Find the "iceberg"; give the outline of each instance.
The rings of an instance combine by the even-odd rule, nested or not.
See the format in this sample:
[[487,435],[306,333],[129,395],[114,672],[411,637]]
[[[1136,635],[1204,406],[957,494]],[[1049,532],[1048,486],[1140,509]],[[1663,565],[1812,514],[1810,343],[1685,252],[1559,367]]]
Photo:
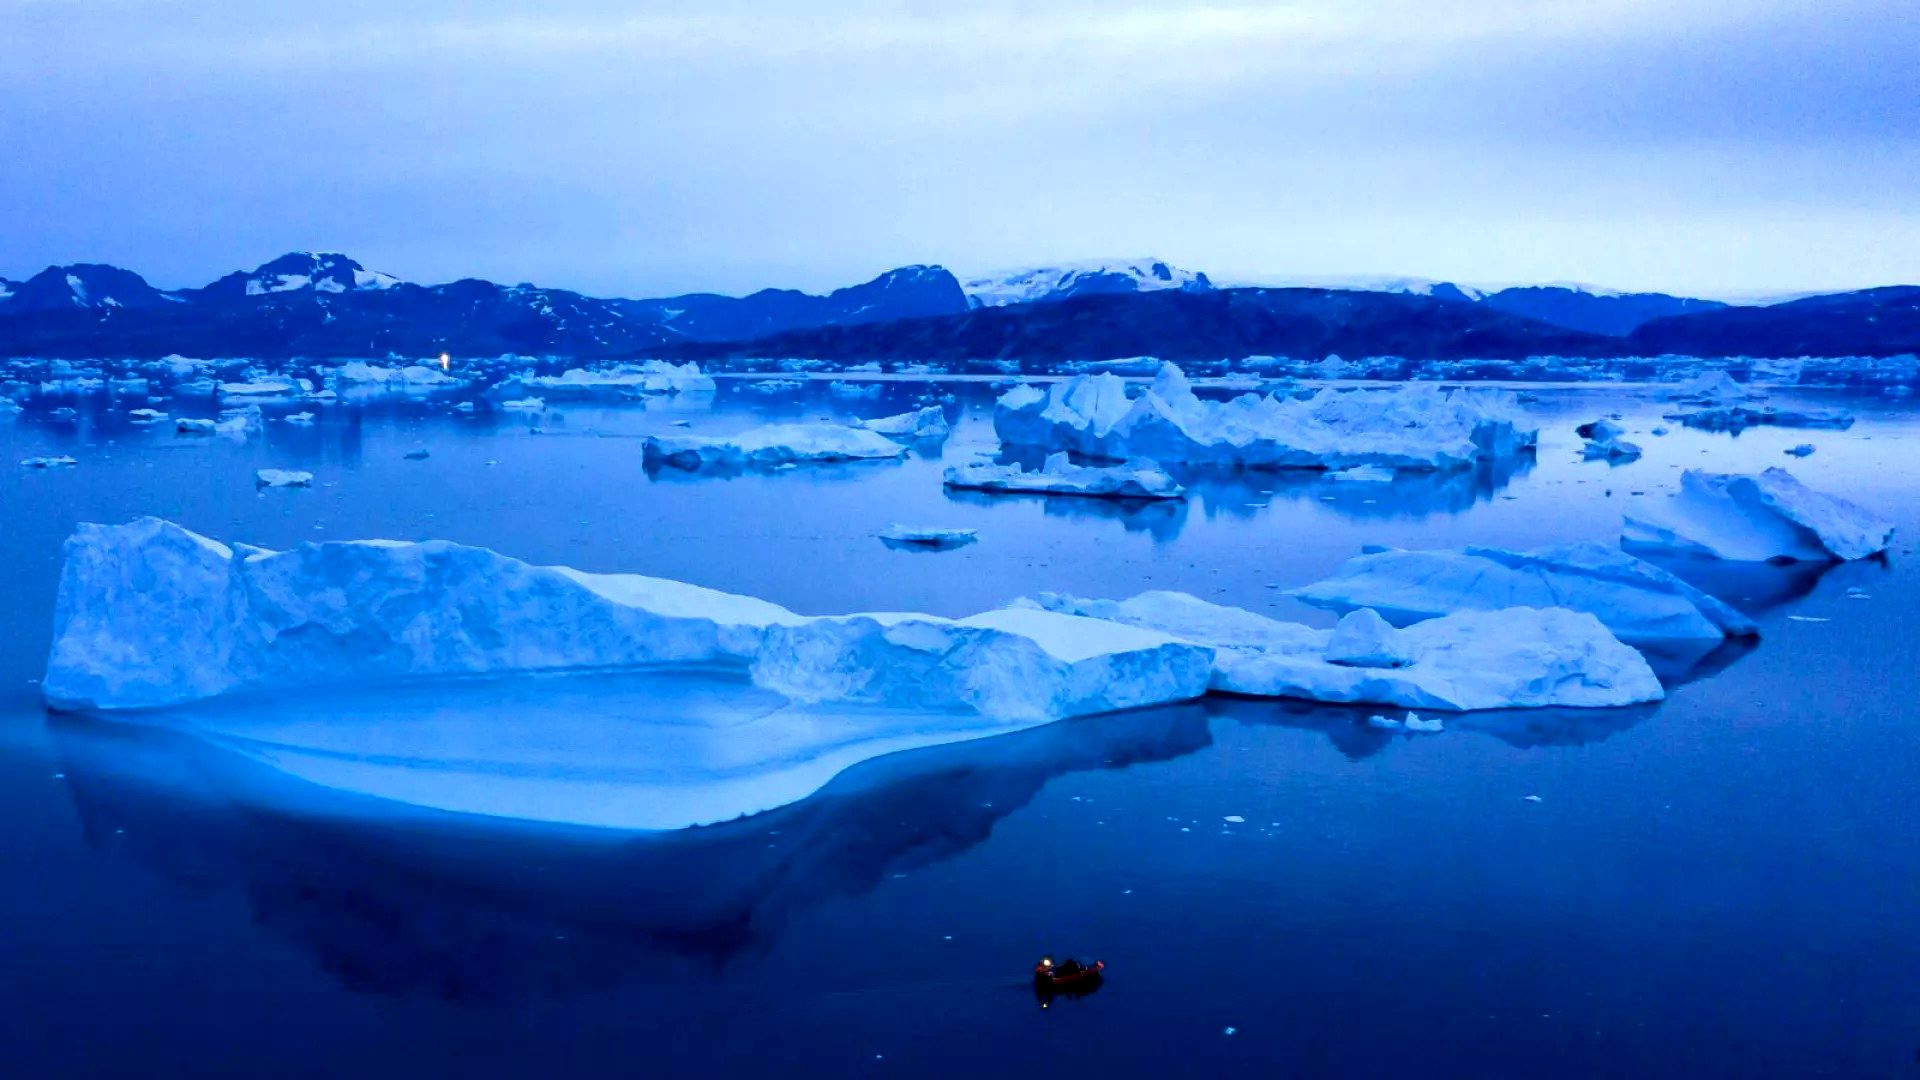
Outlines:
[[398,390],[427,389],[464,385],[464,380],[452,376],[438,368],[421,365],[409,365],[397,368],[370,364],[363,361],[349,361],[333,373],[339,383],[363,386],[385,387]]
[[1626,517],[1622,543],[1629,548],[1674,551],[1733,561],[1839,561],[1865,558],[1886,550],[1894,530],[1892,524],[1849,501],[1808,489],[1786,470],[1774,466],[1757,475],[1719,474],[1690,469],[1682,475],[1680,491],[1666,503]]
[[1852,427],[1855,419],[1850,413],[1834,410],[1804,410],[1782,409],[1771,406],[1736,405],[1717,406],[1667,414],[1666,418],[1694,428],[1713,431],[1739,432],[1753,426],[1768,426],[1843,430]]
[[644,442],[644,460],[648,465],[664,464],[686,469],[763,467],[787,464],[899,458],[907,453],[904,446],[880,434],[861,428],[824,423],[764,425],[733,436],[649,435]]
[[1016,465],[975,464],[949,467],[944,474],[944,483],[947,488],[998,493],[1017,493],[1123,499],[1185,499],[1185,489],[1151,461],[1138,461],[1114,467],[1090,467],[1073,465],[1064,451],[1049,455],[1039,471],[1027,471]]
[[591,667],[747,663],[767,625],[800,618],[775,604],[664,579],[534,566],[489,550],[438,541],[408,543],[385,540],[311,543],[283,552],[230,547],[163,520],[144,518],[117,527],[83,523],[67,542],[44,694],[54,707],[110,709],[163,706],[249,689]]
[[310,487],[313,481],[313,474],[307,471],[274,469],[269,468],[256,471],[256,487]]
[[950,426],[941,407],[936,404],[910,412],[887,417],[855,421],[855,426],[894,438],[944,440],[950,433]]
[[1331,578],[1293,590],[1289,594],[1307,603],[1340,612],[1369,607],[1399,626],[1459,613],[1517,608],[1563,608],[1593,615],[1624,643],[1642,646],[1661,646],[1757,635],[1758,629],[1751,619],[1666,571],[1618,549],[1590,542],[1548,547],[1526,552],[1471,546],[1462,551],[1411,551],[1392,549],[1363,554],[1349,561]]
[[[536,566],[484,549],[450,543],[379,540],[309,543],[285,552],[228,546],[158,518],[116,526],[82,524],[68,542],[43,693],[51,708],[104,710],[163,707],[242,693],[334,686],[365,687],[449,677],[669,668],[751,676],[754,684],[802,705],[832,702],[915,711],[933,742],[996,732],[1021,724],[1189,699],[1205,693],[1214,652],[1204,646],[1113,623],[1024,609],[993,611],[959,620],[912,613],[803,617],[769,602],[665,579]],[[832,745],[834,730],[814,730],[806,737]]]
[[944,550],[967,545],[974,542],[978,535],[976,530],[966,529],[910,526],[894,523],[879,534],[881,540],[889,546],[935,550]]
[[1665,692],[1643,656],[1620,641],[1591,615],[1562,609],[1517,607],[1442,616],[1396,631],[1370,611],[1350,614],[1331,632],[1201,600],[1183,593],[1156,591],[1124,601],[1092,600],[1045,593],[1027,603],[1044,610],[1082,615],[1161,632],[1216,649],[1210,688],[1250,696],[1294,698],[1331,703],[1388,705],[1453,711],[1560,706],[1607,707],[1660,700]]
[[1589,460],[1605,460],[1611,463],[1623,463],[1637,459],[1642,456],[1642,450],[1638,445],[1624,439],[1625,429],[1613,421],[1603,420],[1581,425],[1576,429],[1576,433],[1586,441],[1583,448],[1583,457]]
[[1126,382],[1110,374],[1082,375],[1043,390],[1030,386],[1014,387],[998,400],[993,423],[1004,444],[1070,451],[1084,456],[1112,460],[1138,459],[1261,469],[1301,468],[1343,469],[1359,465],[1424,471],[1467,467],[1483,459],[1513,455],[1536,444],[1537,428],[1528,426],[1511,395],[1499,391],[1469,390],[1447,391],[1432,383],[1408,383],[1391,390],[1343,392],[1328,388],[1303,401],[1290,396],[1244,394],[1224,402],[1198,399],[1179,367],[1168,363],[1137,398],[1128,398]]
[[1010,722],[1037,722],[1199,698],[1207,691],[1214,650],[1154,631],[1108,621],[1028,608],[1007,608],[957,620],[917,614],[882,613],[818,618],[770,627],[752,670],[755,682],[799,702],[837,701],[935,709],[966,709]]
[[267,378],[249,381],[220,383],[217,389],[220,396],[246,398],[258,400],[300,396],[311,393],[313,389],[312,383],[305,379]]
[[1685,403],[1716,405],[1726,405],[1755,399],[1763,395],[1732,379],[1725,370],[1716,370],[1698,376],[1675,387],[1671,395],[1672,399]]

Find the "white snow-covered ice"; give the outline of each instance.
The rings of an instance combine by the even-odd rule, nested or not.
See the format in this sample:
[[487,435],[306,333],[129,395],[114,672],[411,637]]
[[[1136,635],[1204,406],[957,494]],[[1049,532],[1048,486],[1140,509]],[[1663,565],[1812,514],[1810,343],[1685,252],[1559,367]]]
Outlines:
[[1635,549],[1676,551],[1734,561],[1828,561],[1867,558],[1888,548],[1894,525],[1851,502],[1807,488],[1785,469],[1775,467],[1756,475],[1720,474],[1688,469],[1683,475],[1679,492],[1663,503],[1645,505],[1625,519],[1622,544]]
[[552,399],[610,397],[667,394],[710,394],[716,391],[716,382],[693,362],[678,365],[658,360],[649,360],[639,364],[625,364],[599,369],[571,368],[556,376],[521,375],[504,380],[493,392],[502,395],[527,394]]
[[916,526],[893,523],[879,534],[881,540],[893,546],[917,547],[938,550],[950,549],[972,543],[978,538],[977,531],[972,529]]
[[256,487],[310,487],[314,479],[312,473],[307,471],[265,468],[256,471]]
[[855,421],[855,425],[893,438],[920,439],[946,439],[950,433],[950,426],[941,407],[937,405],[930,405],[911,412],[887,417]]
[[1216,649],[1211,688],[1246,695],[1461,711],[1554,706],[1608,707],[1662,699],[1664,692],[1646,660],[1589,614],[1556,608],[1516,607],[1443,616],[1396,631],[1373,613],[1350,613],[1335,630],[1321,630],[1203,601],[1184,593],[1155,591],[1117,602],[1044,594],[1028,602],[1046,610],[1078,614],[1158,631]]
[[1371,607],[1394,624],[1405,625],[1458,613],[1518,608],[1565,608],[1593,615],[1623,641],[1636,645],[1659,645],[1757,634],[1753,620],[1664,570],[1620,550],[1593,542],[1546,547],[1528,552],[1473,546],[1460,551],[1383,550],[1354,557],[1331,578],[1290,591],[1292,595],[1310,604],[1342,612]]

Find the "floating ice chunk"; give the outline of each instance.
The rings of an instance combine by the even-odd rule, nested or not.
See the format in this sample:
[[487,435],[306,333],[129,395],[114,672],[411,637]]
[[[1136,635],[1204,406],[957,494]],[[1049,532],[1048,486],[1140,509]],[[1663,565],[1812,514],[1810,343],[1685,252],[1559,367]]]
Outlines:
[[884,390],[883,384],[876,382],[860,382],[840,380],[829,383],[828,392],[836,397],[847,398],[878,398]]
[[27,468],[46,469],[74,466],[78,464],[77,459],[70,456],[45,456],[24,458],[20,461],[20,465]]
[[1583,456],[1590,460],[1605,460],[1611,463],[1622,463],[1642,457],[1642,449],[1637,445],[1624,439],[1625,428],[1610,420],[1604,419],[1578,426],[1576,433],[1586,441],[1583,450]]
[[1211,688],[1223,692],[1339,703],[1369,703],[1453,711],[1553,706],[1600,707],[1659,700],[1664,693],[1643,656],[1618,640],[1590,615],[1558,609],[1515,608],[1489,612],[1469,612],[1423,622],[1396,633],[1409,663],[1399,667],[1361,667],[1331,662],[1329,645],[1335,633],[1281,621],[1177,593],[1147,592],[1127,601],[1087,600],[1047,593],[1024,603],[1047,610],[1084,615],[1160,631],[1216,649]]
[[166,420],[169,416],[165,411],[148,408],[139,408],[130,411],[129,415],[133,423],[142,425],[155,423]]
[[212,434],[216,429],[216,420],[201,418],[178,418],[175,423],[176,432],[182,434]]
[[1409,712],[1402,723],[1405,729],[1411,732],[1424,733],[1437,733],[1444,730],[1444,721],[1440,718],[1424,719],[1414,712]]
[[426,448],[417,448],[406,451],[403,455],[404,459],[411,460],[424,460],[430,457],[430,450]]
[[311,426],[315,421],[315,414],[303,411],[286,416],[283,420],[287,423],[302,426]]
[[1470,547],[1462,551],[1379,551],[1353,558],[1329,579],[1294,590],[1290,594],[1308,603],[1342,612],[1371,607],[1395,624],[1407,624],[1459,612],[1521,607],[1561,607],[1593,614],[1623,641],[1642,646],[1757,634],[1753,621],[1668,572],[1624,552],[1593,542],[1518,552],[1495,548]]
[[1811,455],[1817,451],[1813,444],[1802,443],[1794,446],[1784,451],[1787,455],[1804,458]]
[[1185,499],[1185,489],[1154,463],[1146,460],[1107,468],[1072,465],[1064,451],[1049,455],[1040,471],[1025,471],[1017,465],[1004,466],[984,463],[948,467],[944,475],[944,485],[950,488],[983,491],[991,493],[1017,493],[1127,499]]
[[905,447],[873,431],[841,424],[770,424],[731,436],[651,435],[645,439],[644,454],[646,463],[671,465],[679,468],[773,466],[781,464],[900,458],[906,454]]
[[464,380],[450,375],[437,367],[422,365],[409,365],[397,368],[371,364],[361,361],[350,361],[332,373],[338,382],[351,385],[381,387],[396,390],[429,389],[464,385]]
[[1787,471],[1776,467],[1757,475],[1717,474],[1688,469],[1682,476],[1680,492],[1663,506],[1644,507],[1639,516],[1627,516],[1622,542],[1630,547],[1680,551],[1735,561],[1817,561],[1861,559],[1886,550],[1894,526],[1851,502],[1808,489]]
[[937,405],[930,405],[912,412],[887,417],[856,421],[855,425],[893,438],[924,439],[945,439],[950,433],[950,427],[942,408]]
[[537,397],[529,397],[521,399],[505,400],[499,405],[503,410],[514,411],[539,411],[545,408],[545,401]]
[[1361,608],[1345,614],[1339,621],[1328,640],[1325,653],[1327,662],[1355,667],[1388,668],[1404,667],[1412,662],[1412,656],[1399,632],[1371,608]]
[[1836,410],[1808,410],[1782,409],[1770,406],[1725,405],[1668,414],[1666,418],[1677,421],[1686,426],[1705,430],[1737,432],[1753,426],[1769,426],[1844,430],[1851,427],[1855,419],[1852,414]]
[[477,405],[472,401],[462,401],[456,403],[450,407],[452,411],[460,413],[472,413],[476,411]]
[[310,393],[313,388],[312,383],[307,379],[268,378],[249,381],[220,383],[217,390],[221,396],[259,399],[292,397]]
[[910,526],[894,523],[878,535],[888,545],[942,550],[963,546],[974,542],[977,538],[977,530],[967,529]]
[[67,542],[44,694],[56,708],[123,708],[168,705],[254,687],[285,687],[415,677],[683,663],[746,663],[766,625],[800,618],[772,603],[663,579],[535,566],[483,549],[436,541],[417,543],[380,541],[307,543],[286,552],[240,552],[160,519],[145,518],[120,526],[82,524]]
[[1128,398],[1126,382],[1110,374],[1081,375],[1043,391],[1019,386],[1001,397],[995,411],[995,429],[1005,444],[1067,451],[1110,460],[1142,459],[1259,468],[1345,468],[1358,465],[1427,470],[1463,467],[1488,456],[1507,456],[1534,444],[1538,430],[1525,425],[1511,396],[1497,391],[1447,391],[1428,383],[1407,384],[1390,391],[1340,392],[1328,389],[1303,402],[1290,397],[1242,395],[1224,403],[1198,399],[1180,368],[1167,364],[1138,398]]
[[718,385],[693,362],[676,365],[661,360],[650,360],[637,365],[625,364],[603,369],[571,368],[557,376],[522,375],[503,381],[496,389],[497,393],[508,394],[536,391],[548,398],[587,398],[669,394],[712,394]]
[[261,469],[256,471],[256,487],[310,487],[313,481],[313,474],[307,471],[272,469]]
[[956,620],[913,614],[870,614],[820,618],[770,627],[753,670],[755,682],[802,702],[829,700],[927,708],[966,709],[1011,722],[1035,722],[1197,698],[1207,690],[1213,650],[1159,633],[1115,623],[1026,608],[1010,608]]

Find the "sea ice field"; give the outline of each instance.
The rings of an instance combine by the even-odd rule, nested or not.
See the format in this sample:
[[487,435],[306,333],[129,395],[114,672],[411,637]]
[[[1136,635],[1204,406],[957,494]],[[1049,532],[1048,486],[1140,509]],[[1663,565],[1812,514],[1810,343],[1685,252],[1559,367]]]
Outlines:
[[[1121,418],[1144,387],[1093,389],[1052,413],[1041,381],[995,429],[999,387],[985,380],[722,377],[614,401],[579,377],[545,376],[489,398],[435,388],[325,400],[253,386],[257,415],[96,393],[0,412],[0,874],[0,1044],[27,1050],[17,1076],[985,1075],[1044,1066],[1100,1076],[1421,1074],[1437,1059],[1466,1076],[1899,1076],[1920,1047],[1920,615],[1920,405],[1869,389],[1766,387],[1764,405],[1722,388],[1709,416],[1661,384],[1530,384],[1517,405],[1535,445],[1495,414],[1460,404],[1445,442],[1409,455],[1391,424],[1323,470],[1232,468],[1269,451],[1238,433],[1341,411],[1350,400],[1279,402],[1249,421],[1202,379],[1205,437]],[[1538,625],[1585,644],[1562,656],[1513,641],[1495,656],[1453,642],[1504,620],[1461,601],[1497,572],[1447,554],[1441,574],[1407,554],[1621,542],[1662,574],[1658,589]],[[180,527],[166,558],[203,561],[135,625],[117,617],[156,586],[136,571],[61,601],[68,537],[149,517]],[[1107,984],[1085,998],[1036,1000],[1026,972],[1046,952],[1106,960]],[[355,588],[512,630],[422,641]],[[1473,611],[1460,631],[1341,621],[1355,607],[1425,619],[1424,603]],[[1247,612],[1196,645],[1170,625],[1216,608],[1130,598],[1164,591]],[[529,640],[592,620],[659,634],[643,656],[583,632]],[[251,637],[234,624],[331,620],[350,657],[297,632]],[[1072,620],[1124,613],[1097,643],[1023,644]],[[729,595],[717,630],[708,596],[599,575],[641,575]],[[1502,596],[1560,588],[1551,573]],[[1486,709],[1518,694],[1552,705]]]

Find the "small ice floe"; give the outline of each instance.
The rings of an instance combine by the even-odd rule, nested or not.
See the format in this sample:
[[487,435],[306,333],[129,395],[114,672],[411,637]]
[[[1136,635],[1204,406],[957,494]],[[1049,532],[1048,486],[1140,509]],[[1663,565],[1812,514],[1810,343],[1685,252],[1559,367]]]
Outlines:
[[1642,448],[1624,439],[1625,429],[1611,420],[1603,420],[1580,425],[1575,431],[1586,441],[1583,448],[1583,457],[1588,460],[1605,460],[1612,464],[1620,464],[1635,460],[1642,456]]
[[310,487],[314,478],[311,472],[297,470],[267,469],[256,470],[256,487]]
[[27,468],[46,469],[74,466],[78,463],[74,457],[61,455],[57,456],[30,457],[21,460],[20,465]]
[[1789,455],[1803,458],[1814,454],[1816,449],[1813,444],[1803,443],[1793,446],[1783,452]]
[[519,399],[505,400],[500,403],[500,409],[511,411],[539,411],[545,408],[545,401],[537,397],[527,397]]
[[1378,483],[1391,483],[1397,476],[1393,469],[1375,465],[1359,465],[1330,471],[1325,474],[1327,480]]
[[946,550],[971,544],[977,540],[977,531],[969,529],[908,526],[895,522],[879,534],[879,538],[890,547],[897,547],[928,550]]
[[1444,731],[1444,721],[1438,718],[1428,719],[1421,718],[1418,713],[1409,711],[1402,720],[1376,714],[1369,717],[1368,722],[1369,726],[1385,730],[1405,731],[1412,733],[1432,733]]
[[1789,621],[1808,623],[1825,623],[1831,621],[1828,617],[1821,617],[1798,615],[1787,615]]
[[1627,547],[1673,551],[1733,561],[1835,561],[1865,558],[1886,550],[1895,527],[1849,501],[1808,489],[1787,471],[1776,467],[1757,475],[1709,473],[1690,469],[1682,475],[1681,490],[1666,505],[1647,507],[1626,518],[1622,541]]
[[315,421],[315,414],[303,411],[283,417],[285,423],[301,426],[311,426]]
[[840,380],[829,383],[828,392],[836,397],[847,398],[878,398],[884,390],[883,384],[876,382],[855,382]]
[[175,421],[175,431],[180,434],[211,434],[215,432],[217,425],[215,420],[203,418],[180,418]]
[[670,426],[686,428],[684,427],[690,427],[692,422],[690,420],[682,419],[679,419],[670,421]]
[[408,460],[422,460],[430,457],[430,451],[426,448],[418,448],[406,451],[403,457]]
[[1136,461],[1113,467],[1087,467],[1072,464],[1063,450],[1047,457],[1040,471],[1025,471],[1017,465],[1000,466],[988,463],[949,467],[944,474],[945,487],[994,493],[1013,493],[1127,499],[1183,499],[1187,491],[1153,461]]
[[950,426],[940,405],[930,405],[915,411],[886,417],[854,421],[856,426],[893,438],[920,439],[945,439],[950,433]]
[[1864,589],[1856,586],[1847,588],[1845,592],[1845,598],[1855,600],[1866,600],[1871,599],[1871,594]]
[[1245,819],[1242,815],[1225,815],[1223,819],[1225,822],[1235,824],[1244,823]]
[[1532,803],[1540,803],[1543,801],[1541,797],[1535,794],[1530,794],[1523,797],[1525,801]]
[[129,416],[132,423],[144,425],[164,421],[169,417],[165,411],[149,408],[138,408],[130,411]]
[[451,406],[452,411],[460,413],[471,413],[475,412],[477,407],[475,403],[471,401],[462,401]]

